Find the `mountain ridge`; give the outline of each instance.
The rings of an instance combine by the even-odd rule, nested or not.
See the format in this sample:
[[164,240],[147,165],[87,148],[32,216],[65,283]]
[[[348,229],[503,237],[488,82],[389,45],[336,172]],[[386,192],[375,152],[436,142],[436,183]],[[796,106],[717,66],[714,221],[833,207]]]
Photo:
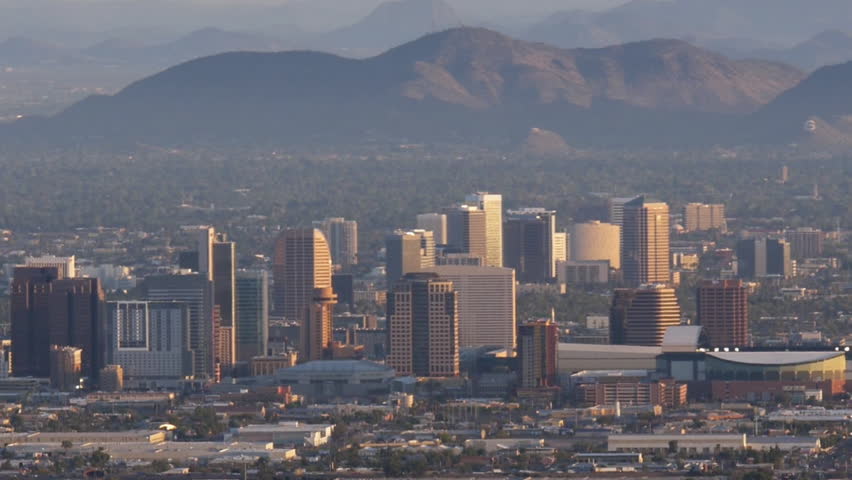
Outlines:
[[[266,53],[243,52],[222,54],[186,62],[136,82],[113,96],[90,97],[51,119],[23,122],[11,129],[24,135],[37,125],[63,138],[167,139],[226,138],[241,142],[257,138],[313,138],[319,135],[391,138],[525,138],[532,127],[554,131],[572,145],[580,140],[603,141],[621,131],[631,141],[684,141],[699,134],[684,130],[685,119],[701,122],[722,122],[725,115],[741,115],[755,111],[800,81],[805,75],[793,67],[762,61],[735,61],[677,40],[653,40],[606,48],[569,50],[518,40],[489,30],[463,27],[428,35],[365,60],[309,51]],[[676,136],[665,133],[666,128],[676,129]]]

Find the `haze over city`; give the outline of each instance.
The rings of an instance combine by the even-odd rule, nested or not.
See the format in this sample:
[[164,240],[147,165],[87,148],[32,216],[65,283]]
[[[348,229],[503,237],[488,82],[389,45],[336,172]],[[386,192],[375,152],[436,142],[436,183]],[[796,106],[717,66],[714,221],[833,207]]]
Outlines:
[[0,0],[0,476],[11,478],[209,479],[512,478],[784,480],[850,478],[852,371],[852,2],[845,0],[163,0]]

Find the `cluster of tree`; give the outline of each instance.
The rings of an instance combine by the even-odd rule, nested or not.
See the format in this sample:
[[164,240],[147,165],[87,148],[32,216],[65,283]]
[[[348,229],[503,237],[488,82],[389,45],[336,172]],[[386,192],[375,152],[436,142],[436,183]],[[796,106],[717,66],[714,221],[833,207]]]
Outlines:
[[[725,202],[729,216],[754,224],[833,227],[839,219],[843,225],[852,224],[852,211],[846,199],[852,187],[851,165],[847,158],[810,159],[806,165],[795,159],[770,159],[762,154],[724,161],[712,152],[591,152],[572,158],[533,158],[511,153],[468,149],[406,150],[379,149],[347,155],[302,154],[293,156],[247,151],[166,151],[143,147],[123,154],[81,151],[19,154],[0,151],[4,174],[0,180],[0,227],[29,231],[66,230],[80,226],[102,225],[154,229],[204,221],[228,229],[239,243],[268,252],[272,239],[241,238],[241,226],[259,222],[269,225],[304,225],[330,214],[360,220],[363,246],[380,247],[385,230],[413,225],[415,213],[435,210],[462,199],[467,192],[486,189],[504,194],[505,207],[541,206],[558,210],[560,223],[606,217],[606,194],[624,195],[644,192],[670,203],[674,210],[691,201]],[[792,174],[787,185],[775,182],[781,165],[789,161]],[[796,196],[809,195],[814,184],[819,184],[821,201],[798,200]]]

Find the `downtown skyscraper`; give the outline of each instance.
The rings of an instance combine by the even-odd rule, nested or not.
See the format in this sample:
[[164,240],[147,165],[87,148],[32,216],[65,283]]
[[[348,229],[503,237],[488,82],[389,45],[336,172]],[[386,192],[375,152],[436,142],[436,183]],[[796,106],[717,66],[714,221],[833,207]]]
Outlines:
[[749,324],[748,288],[739,280],[719,280],[717,281],[704,281],[697,287],[697,320],[712,347],[742,347],[750,345]]
[[358,263],[358,222],[337,217],[333,217],[320,221],[314,221],[313,226],[323,232],[329,246],[333,264],[338,265],[345,268]]
[[504,266],[516,270],[517,280],[522,283],[544,283],[551,279],[556,277],[556,262],[554,245],[556,233],[556,211],[539,208],[527,208],[507,212],[504,227]]
[[393,286],[388,295],[387,315],[389,352],[386,361],[388,365],[394,368],[398,376],[434,377],[447,377],[458,376],[460,371],[459,323],[457,297],[453,282],[442,279],[435,273],[413,273],[407,275]]
[[465,202],[470,205],[474,205],[484,212],[485,216],[485,232],[486,246],[483,266],[502,267],[504,259],[503,254],[503,208],[502,195],[485,192],[477,192],[466,196]]
[[405,274],[425,271],[435,266],[436,256],[433,232],[424,230],[416,230],[410,231],[398,230],[385,237],[386,267],[386,283],[389,291]]
[[253,357],[266,355],[268,346],[269,310],[269,285],[267,272],[262,270],[254,270],[250,271],[238,271],[236,279],[237,319],[236,337],[237,361],[247,362]]
[[632,287],[648,284],[667,284],[671,281],[670,260],[670,222],[668,205],[661,202],[647,202],[644,197],[639,197],[623,205],[622,236],[623,240],[621,265],[623,270],[625,284]]
[[106,323],[104,307],[105,295],[98,279],[84,278],[62,278],[58,267],[15,267],[10,294],[12,346],[12,367],[14,375],[46,377],[50,374],[50,356],[51,346],[74,347],[81,349],[82,374],[96,383],[100,368],[105,364],[104,354],[106,343]]
[[281,233],[276,240],[273,261],[274,288],[273,292],[274,310],[276,314],[290,321],[301,323],[304,319],[307,306],[310,302],[316,288],[331,287],[331,279],[332,267],[330,251],[325,236],[316,228],[288,228]]

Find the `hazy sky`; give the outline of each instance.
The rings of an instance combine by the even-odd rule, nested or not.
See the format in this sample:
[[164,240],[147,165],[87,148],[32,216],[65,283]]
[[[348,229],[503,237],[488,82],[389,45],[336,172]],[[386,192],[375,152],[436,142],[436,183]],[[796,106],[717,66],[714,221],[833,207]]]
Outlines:
[[[225,28],[248,28],[275,25],[293,25],[306,30],[325,30],[353,23],[368,13],[384,0],[0,0],[0,37],[23,33],[27,31],[64,30],[108,31],[128,27],[167,27],[179,30],[204,26],[217,26]],[[625,0],[445,0],[455,8],[465,21],[504,22],[532,22],[557,11],[584,8],[601,9],[625,2]]]

